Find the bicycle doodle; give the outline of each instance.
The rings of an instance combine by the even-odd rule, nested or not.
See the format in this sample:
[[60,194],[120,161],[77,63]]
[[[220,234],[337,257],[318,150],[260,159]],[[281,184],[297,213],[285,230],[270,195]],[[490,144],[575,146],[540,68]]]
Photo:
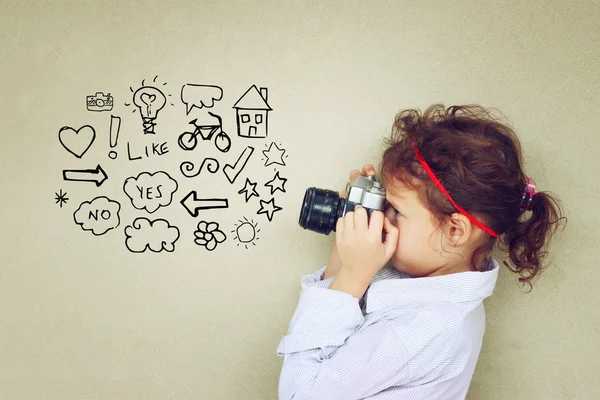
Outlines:
[[218,150],[224,153],[228,152],[231,147],[231,141],[228,135],[222,130],[222,117],[209,111],[208,114],[217,119],[218,123],[217,125],[212,124],[210,125],[197,125],[197,119],[190,121],[190,124],[194,125],[195,129],[194,132],[185,132],[180,135],[178,139],[178,143],[180,148],[187,151],[191,151],[195,149],[198,144],[198,136],[200,136],[203,141],[210,141],[214,138],[214,143]]

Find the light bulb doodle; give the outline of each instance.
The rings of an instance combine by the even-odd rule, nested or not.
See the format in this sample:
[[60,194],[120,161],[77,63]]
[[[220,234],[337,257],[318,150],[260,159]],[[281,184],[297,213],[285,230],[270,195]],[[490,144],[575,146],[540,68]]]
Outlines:
[[[167,103],[167,96],[171,96],[170,94],[166,95],[157,87],[153,85],[147,85],[143,79],[141,87],[134,91],[133,88],[129,88],[133,93],[133,102],[140,114],[144,131],[144,134],[154,134],[155,132],[154,128],[156,124],[155,121],[160,110],[162,110]],[[157,81],[158,75],[153,80],[153,84]],[[132,103],[125,103],[126,106],[130,106]],[[175,104],[169,103],[173,106]],[[163,85],[166,85],[166,81]]]
[[235,230],[230,231],[235,234],[234,240],[236,240],[240,243],[237,244],[238,248],[242,243],[247,250],[248,248],[248,244],[253,244],[251,245],[256,246],[256,241],[260,238],[256,236],[261,230],[256,228],[258,224],[252,220],[250,221],[245,217],[243,217],[244,221],[238,219],[239,225],[236,223],[234,226]]

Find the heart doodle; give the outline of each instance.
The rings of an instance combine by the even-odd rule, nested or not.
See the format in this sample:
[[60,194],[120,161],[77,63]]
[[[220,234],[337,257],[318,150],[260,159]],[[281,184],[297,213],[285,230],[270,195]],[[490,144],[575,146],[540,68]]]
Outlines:
[[94,128],[89,125],[84,125],[77,130],[66,126],[60,129],[59,134],[59,140],[63,147],[77,158],[81,158],[91,146],[95,139],[96,135]]
[[150,105],[156,100],[156,95],[152,94],[142,93],[140,97],[141,101],[145,104],[149,106]]

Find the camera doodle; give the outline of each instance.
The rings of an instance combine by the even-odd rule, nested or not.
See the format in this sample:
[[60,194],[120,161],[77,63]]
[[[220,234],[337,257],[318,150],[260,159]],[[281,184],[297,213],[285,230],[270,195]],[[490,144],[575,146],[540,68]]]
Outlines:
[[109,111],[113,110],[113,98],[109,93],[105,95],[103,92],[96,92],[95,95],[86,96],[87,110],[96,112]]
[[144,217],[134,219],[133,224],[125,227],[124,232],[126,237],[125,244],[128,250],[134,253],[142,253],[149,249],[151,251],[157,253],[162,251],[171,252],[175,251],[175,244],[180,236],[180,230],[175,226],[171,226],[169,222],[163,219],[150,220]]
[[167,206],[171,204],[174,194],[178,187],[178,183],[164,171],[158,171],[152,174],[145,172],[140,173],[137,177],[130,177],[126,179],[123,186],[123,190],[131,200],[133,207],[139,210],[145,209],[148,213],[154,213],[158,208]]
[[111,200],[104,196],[99,196],[90,201],[84,201],[74,213],[73,216],[75,223],[81,226],[84,231],[91,231],[96,237],[104,234],[110,230],[116,228],[120,223],[119,213],[121,206],[118,202]]

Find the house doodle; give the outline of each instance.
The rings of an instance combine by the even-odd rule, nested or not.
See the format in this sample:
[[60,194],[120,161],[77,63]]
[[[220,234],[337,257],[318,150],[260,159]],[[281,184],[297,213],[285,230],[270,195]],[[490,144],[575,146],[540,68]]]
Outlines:
[[233,106],[236,110],[236,117],[238,136],[249,138],[266,138],[268,135],[268,112],[273,110],[267,102],[267,88],[260,88],[260,92],[254,84],[245,93]]

